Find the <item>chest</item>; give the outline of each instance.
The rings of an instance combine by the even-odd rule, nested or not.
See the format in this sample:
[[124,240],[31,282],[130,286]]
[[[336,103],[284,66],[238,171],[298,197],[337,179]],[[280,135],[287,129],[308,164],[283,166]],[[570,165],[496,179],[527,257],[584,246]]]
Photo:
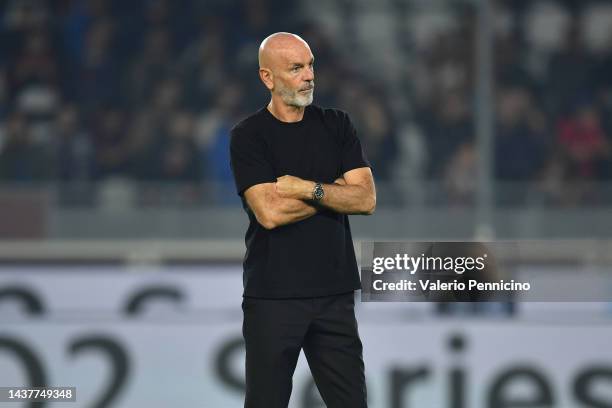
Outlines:
[[276,177],[291,175],[305,179],[330,183],[340,176],[341,166],[341,148],[339,144],[337,135],[332,130],[321,127],[307,126],[303,128],[294,129],[290,132],[280,131],[270,133],[268,140],[268,152]]

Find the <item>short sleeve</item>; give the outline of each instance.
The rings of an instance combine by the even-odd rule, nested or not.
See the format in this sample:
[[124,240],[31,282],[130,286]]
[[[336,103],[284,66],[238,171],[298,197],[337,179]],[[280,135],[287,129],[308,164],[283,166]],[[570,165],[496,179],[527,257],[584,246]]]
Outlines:
[[243,128],[235,127],[231,130],[230,149],[230,164],[234,178],[237,192],[240,196],[247,189],[254,185],[264,183],[275,182],[276,178],[271,164],[266,157],[266,152],[264,143],[260,138],[250,132],[246,132]]
[[371,167],[371,166],[363,150],[359,139],[358,139],[356,130],[348,114],[344,113],[343,117],[342,154],[342,163],[341,168],[342,174],[353,169],[364,167]]

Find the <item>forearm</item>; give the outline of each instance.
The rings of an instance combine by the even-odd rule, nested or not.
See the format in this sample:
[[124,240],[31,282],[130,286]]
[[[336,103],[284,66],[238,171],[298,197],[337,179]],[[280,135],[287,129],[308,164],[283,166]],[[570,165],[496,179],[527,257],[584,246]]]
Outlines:
[[346,214],[357,214],[368,215],[373,213],[376,203],[376,198],[369,190],[362,186],[358,185],[323,184],[323,188],[325,192],[323,199],[319,203],[319,204],[336,212]]
[[327,208],[338,213],[349,214],[359,214],[368,215],[374,212],[376,205],[376,193],[373,179],[369,168],[359,168],[346,173],[332,184],[323,184],[323,197],[318,201],[314,201],[313,193],[315,192],[315,182],[288,175],[277,178],[277,182],[275,185],[275,191],[278,196],[291,199],[297,199],[306,202],[312,202],[314,206]]
[[285,225],[301,221],[315,215],[317,211],[316,207],[304,201],[297,199],[289,198],[275,197],[272,201],[270,207],[270,220],[274,228],[275,227]]

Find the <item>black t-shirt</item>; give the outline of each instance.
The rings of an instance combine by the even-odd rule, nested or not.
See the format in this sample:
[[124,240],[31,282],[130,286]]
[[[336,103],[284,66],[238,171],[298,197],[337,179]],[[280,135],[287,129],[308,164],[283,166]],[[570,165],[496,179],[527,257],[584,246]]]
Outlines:
[[302,121],[289,123],[278,120],[264,107],[232,128],[230,147],[231,165],[237,189],[250,222],[245,239],[247,249],[243,264],[244,268],[243,282],[244,296],[277,298],[312,297],[342,293],[361,288],[348,217],[330,210],[322,208],[313,216],[301,221],[268,230],[259,224],[242,193],[251,186],[262,183],[276,182],[276,178],[285,175],[295,176],[308,180],[331,184],[349,170],[370,166],[365,156],[349,116],[343,111],[310,105],[306,107]]

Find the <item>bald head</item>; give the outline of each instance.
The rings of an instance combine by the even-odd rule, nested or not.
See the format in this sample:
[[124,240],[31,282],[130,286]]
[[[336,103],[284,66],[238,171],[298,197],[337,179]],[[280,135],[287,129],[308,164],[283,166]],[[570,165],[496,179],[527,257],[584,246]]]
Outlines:
[[274,69],[279,64],[298,54],[306,52],[310,53],[310,49],[307,43],[299,36],[288,32],[279,32],[271,35],[263,40],[259,48],[258,59],[260,68]]
[[262,41],[259,50],[259,76],[272,95],[272,99],[287,106],[302,108],[312,103],[314,86],[314,57],[307,43],[297,35],[284,32],[280,32],[271,35]]

